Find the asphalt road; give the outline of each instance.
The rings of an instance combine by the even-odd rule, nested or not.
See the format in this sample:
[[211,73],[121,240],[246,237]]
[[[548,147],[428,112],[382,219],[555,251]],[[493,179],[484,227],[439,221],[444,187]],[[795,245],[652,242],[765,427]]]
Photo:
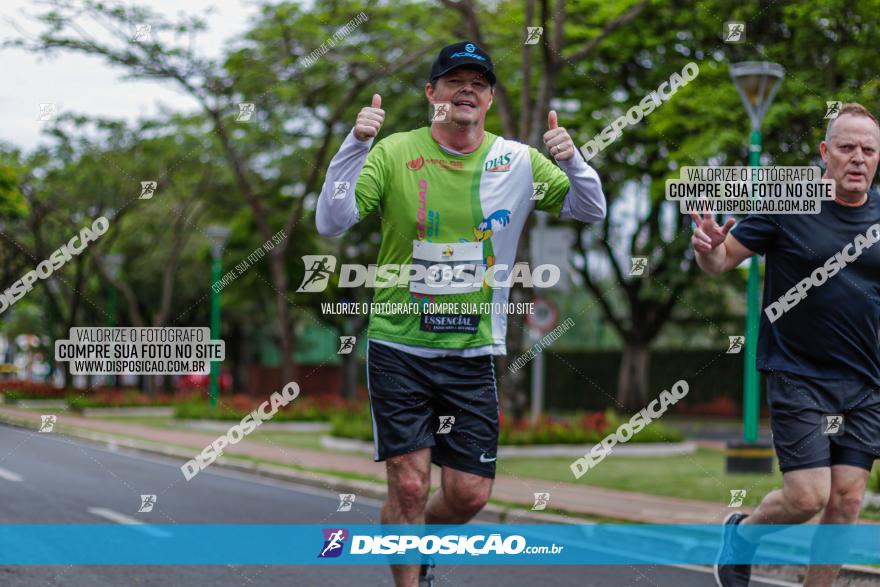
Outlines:
[[[0,424],[0,523],[86,524],[119,523],[129,517],[157,524],[378,524],[380,502],[358,497],[351,512],[337,513],[338,495],[330,492],[211,467],[186,483],[175,460],[118,450],[52,433],[46,435]],[[61,586],[209,586],[248,587],[280,585],[334,587],[393,585],[388,568],[381,566],[336,567],[292,566],[58,566],[0,566],[0,586],[56,585]],[[452,565],[438,567],[436,585],[528,587],[552,581],[555,587],[571,586],[622,587],[656,586],[691,587],[716,585],[711,574],[699,569],[643,565],[575,566],[500,566]],[[157,494],[157,501],[151,513],[138,513],[142,494]],[[791,583],[753,581],[751,585],[787,585]]]

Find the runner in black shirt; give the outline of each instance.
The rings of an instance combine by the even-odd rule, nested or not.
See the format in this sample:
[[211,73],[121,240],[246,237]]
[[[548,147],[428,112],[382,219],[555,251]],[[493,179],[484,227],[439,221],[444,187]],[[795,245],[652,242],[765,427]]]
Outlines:
[[[692,241],[700,268],[711,274],[729,271],[754,254],[765,254],[766,268],[763,309],[759,333],[757,367],[766,374],[774,445],[783,475],[783,489],[770,492],[750,517],[736,512],[727,517],[724,540],[715,571],[720,587],[748,586],[751,565],[737,564],[755,551],[764,524],[796,524],[806,522],[823,509],[821,524],[846,524],[856,522],[873,460],[880,457],[880,244],[880,194],[869,191],[880,157],[880,128],[875,117],[859,104],[845,104],[836,119],[831,120],[819,150],[826,165],[825,178],[836,180],[836,200],[823,202],[819,215],[751,215],[735,226],[731,218],[722,228],[710,215],[692,215],[697,224]],[[805,586],[831,586],[840,566],[813,566],[808,570]]]

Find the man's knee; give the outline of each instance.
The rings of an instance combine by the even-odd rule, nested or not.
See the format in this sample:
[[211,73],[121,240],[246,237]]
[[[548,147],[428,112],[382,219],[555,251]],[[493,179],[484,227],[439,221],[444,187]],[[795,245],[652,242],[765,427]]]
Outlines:
[[387,469],[389,490],[388,499],[397,503],[401,508],[419,511],[424,508],[430,489],[430,470],[425,471],[416,463],[410,460],[400,460],[394,461],[389,459]]
[[444,488],[444,494],[448,505],[455,510],[462,514],[470,515],[474,515],[480,511],[488,502],[491,491],[491,483],[480,483],[463,485],[465,484],[453,485],[448,488]]
[[863,499],[863,492],[862,488],[856,487],[840,490],[832,491],[827,507],[830,513],[844,517],[853,519],[857,518],[861,510]]
[[829,503],[830,488],[814,486],[800,486],[783,491],[789,506],[793,508],[803,515],[814,515],[820,511]]

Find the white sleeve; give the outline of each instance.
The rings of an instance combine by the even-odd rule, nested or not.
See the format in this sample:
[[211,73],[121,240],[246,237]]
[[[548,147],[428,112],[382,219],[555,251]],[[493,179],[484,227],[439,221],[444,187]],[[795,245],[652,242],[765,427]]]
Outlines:
[[600,179],[597,172],[586,161],[576,148],[576,155],[569,160],[557,162],[568,177],[570,182],[570,188],[565,197],[560,218],[573,218],[586,223],[590,223],[604,220],[606,213],[606,202]]
[[355,189],[359,175],[364,165],[373,140],[361,141],[356,138],[352,129],[331,161],[318,199],[316,213],[316,224],[319,235],[334,237],[339,236],[360,220],[355,198]]

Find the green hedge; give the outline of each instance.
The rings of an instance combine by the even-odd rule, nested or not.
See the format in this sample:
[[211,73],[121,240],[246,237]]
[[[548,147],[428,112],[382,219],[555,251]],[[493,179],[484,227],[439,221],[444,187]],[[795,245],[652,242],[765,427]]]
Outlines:
[[[617,378],[621,357],[621,351],[600,351],[573,353],[553,353],[551,348],[546,350],[545,369],[546,374],[545,407],[549,410],[567,411],[580,410],[603,410],[610,407],[617,408],[616,401]],[[650,364],[648,397],[653,398],[680,379],[688,381],[690,388],[689,395],[679,402],[683,407],[710,403],[722,397],[734,398],[737,406],[742,395],[743,373],[743,354],[725,354],[723,349],[716,351],[685,351],[657,350],[652,352]],[[762,376],[762,398],[766,397],[763,387],[764,379]],[[524,368],[530,370],[531,363]]]
[[369,409],[345,413],[338,413],[331,418],[331,435],[346,438],[350,438],[373,442],[372,424]]
[[148,395],[134,389],[124,390],[102,391],[85,395],[80,394],[67,396],[66,400],[71,410],[80,412],[87,408],[124,407],[164,407],[171,406],[174,400],[172,396],[164,394]]
[[[181,402],[175,405],[174,417],[180,419],[204,419],[234,421],[239,421],[265,401],[248,396],[236,395],[231,397],[221,397],[218,406],[214,407],[208,400],[198,399]],[[328,421],[335,415],[341,413],[346,414],[357,406],[366,405],[361,402],[349,401],[334,397],[320,398],[299,397],[291,404],[280,409],[272,418],[272,422],[285,421]]]
[[[613,431],[624,421],[616,414],[608,410],[601,419],[601,424],[587,424],[598,414],[586,414],[540,422],[537,426],[529,426],[521,422],[513,424],[506,424],[501,427],[499,443],[503,445],[589,444],[596,444]],[[331,435],[341,437],[369,441],[373,440],[371,420],[368,409],[356,412],[340,413],[331,419]],[[656,442],[680,442],[684,436],[678,431],[655,421],[631,438],[629,442],[647,443]]]
[[[621,357],[621,350],[555,353],[552,346],[545,350],[545,409],[550,412],[603,411],[608,408],[619,409],[616,403],[617,378]],[[648,396],[653,399],[679,379],[686,379],[690,386],[690,393],[676,405],[690,407],[712,404],[723,398],[729,398],[738,411],[741,405],[743,378],[743,354],[724,354],[725,349],[708,351],[655,350],[651,353]],[[522,367],[529,382],[533,361]],[[359,369],[361,385],[365,385],[365,368],[363,363]],[[761,382],[762,410],[766,406],[763,376]],[[503,392],[504,379],[499,372],[499,392]],[[511,361],[517,357],[510,356]]]

